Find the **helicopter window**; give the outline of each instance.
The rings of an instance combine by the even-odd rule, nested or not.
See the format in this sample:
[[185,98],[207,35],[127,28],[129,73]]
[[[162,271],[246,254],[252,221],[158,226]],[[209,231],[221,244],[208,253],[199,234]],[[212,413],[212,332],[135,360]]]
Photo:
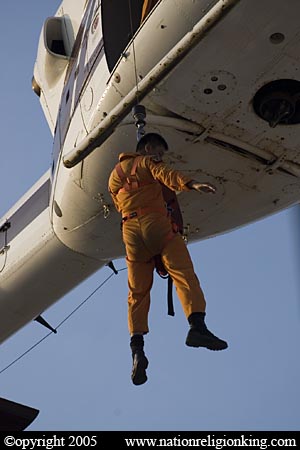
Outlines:
[[102,12],[102,23],[104,47],[109,70],[112,71],[131,38],[140,25],[144,0],[132,0],[128,1],[112,0],[102,0],[101,4]]

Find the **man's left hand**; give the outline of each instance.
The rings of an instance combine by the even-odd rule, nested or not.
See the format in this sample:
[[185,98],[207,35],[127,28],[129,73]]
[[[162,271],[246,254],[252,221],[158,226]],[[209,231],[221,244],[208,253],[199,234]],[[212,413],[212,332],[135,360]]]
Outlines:
[[200,192],[207,193],[215,193],[216,191],[216,187],[209,183],[203,183],[193,180],[186,185],[191,189],[194,189]]

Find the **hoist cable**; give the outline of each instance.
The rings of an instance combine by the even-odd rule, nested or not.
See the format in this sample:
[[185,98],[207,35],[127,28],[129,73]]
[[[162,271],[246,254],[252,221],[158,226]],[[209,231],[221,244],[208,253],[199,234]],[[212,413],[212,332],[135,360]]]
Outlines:
[[[109,279],[115,274],[113,273],[112,273],[92,292],[67,316],[61,321],[55,329],[56,330],[60,327],[76,312],[105,284],[109,281]],[[28,349],[18,357],[0,371],[0,375],[1,374],[21,359],[26,355],[52,334],[55,332],[51,331],[46,335],[34,344]],[[123,269],[118,269],[118,272],[120,272],[127,269],[128,268],[121,268]]]
[[136,58],[135,45],[133,27],[133,22],[132,13],[131,0],[128,0],[129,12],[130,19],[131,37],[132,41],[133,57],[134,71],[135,75],[136,93],[136,100],[137,104],[139,103],[139,99],[138,82],[137,67]]

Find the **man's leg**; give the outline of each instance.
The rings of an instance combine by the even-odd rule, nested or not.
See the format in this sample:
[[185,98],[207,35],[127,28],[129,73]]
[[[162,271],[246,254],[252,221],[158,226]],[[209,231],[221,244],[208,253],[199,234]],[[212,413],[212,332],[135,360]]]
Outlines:
[[168,241],[161,254],[164,265],[166,269],[169,273],[173,281],[184,312],[188,320],[190,327],[186,340],[186,345],[194,347],[204,347],[213,350],[222,350],[227,348],[227,343],[213,335],[207,328],[204,321],[206,305],[205,298],[198,279],[194,271],[193,265],[186,245],[180,235],[176,235],[174,238]]
[[188,318],[193,312],[205,312],[206,306],[206,302],[198,278],[195,273],[192,261],[185,243],[180,235],[177,234],[167,242],[161,254],[163,264],[170,275],[173,281],[185,315]]
[[153,282],[153,276],[154,262],[151,258],[150,262],[132,261],[126,258],[128,273],[128,285],[129,289],[128,298],[128,326],[130,335],[137,334],[145,334],[149,332],[148,323],[148,315],[150,307],[150,292]]
[[131,377],[133,384],[138,385],[144,384],[147,380],[146,370],[148,366],[148,361],[144,352],[144,343],[143,334],[148,333],[148,316],[150,305],[150,292],[153,281],[153,272],[154,264],[153,260],[146,262],[131,261],[127,257],[129,295],[128,293],[128,323],[129,331],[131,336],[130,345],[132,352],[133,363]]

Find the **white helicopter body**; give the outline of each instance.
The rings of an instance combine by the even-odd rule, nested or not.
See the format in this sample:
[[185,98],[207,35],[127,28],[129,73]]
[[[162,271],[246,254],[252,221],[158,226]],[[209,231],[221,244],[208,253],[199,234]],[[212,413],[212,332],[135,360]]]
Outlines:
[[53,137],[53,165],[40,179],[0,220],[0,343],[34,319],[78,284],[113,259],[125,257],[120,230],[120,216],[114,209],[107,187],[108,178],[121,152],[135,150],[137,131],[131,108],[141,102],[147,110],[145,131],[161,133],[170,145],[166,162],[200,181],[211,182],[218,189],[214,196],[191,192],[178,195],[185,222],[185,233],[190,243],[227,232],[296,204],[300,199],[300,158],[297,135],[300,119],[298,95],[300,47],[298,18],[300,7],[298,0],[289,0],[289,8],[280,0],[255,1],[251,0],[162,0],[157,2],[149,14],[141,21],[143,1],[129,3],[107,0],[64,0],[54,17],[47,19],[42,30],[34,69],[33,88],[38,95]]

